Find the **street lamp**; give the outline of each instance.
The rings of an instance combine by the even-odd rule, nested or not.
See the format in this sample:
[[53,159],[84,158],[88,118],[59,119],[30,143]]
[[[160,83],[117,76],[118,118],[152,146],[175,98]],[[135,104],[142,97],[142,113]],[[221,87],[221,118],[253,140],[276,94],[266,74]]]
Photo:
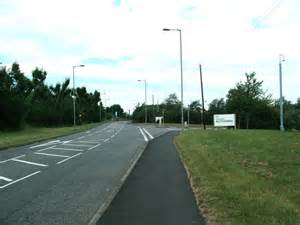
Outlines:
[[285,62],[285,58],[283,54],[280,54],[279,57],[279,76],[280,92],[280,130],[283,131],[284,131],[284,127],[283,114],[283,104],[282,87],[282,62]]
[[75,68],[79,67],[83,67],[86,65],[76,65],[72,67],[73,69],[73,96],[72,94],[73,102],[73,125],[76,126],[76,102],[75,87]]
[[179,32],[180,44],[180,58],[181,74],[181,120],[182,130],[184,127],[184,122],[183,105],[183,75],[182,58],[182,33],[181,29],[172,29],[164,28],[163,31],[177,31]]
[[138,80],[138,82],[140,82],[144,81],[145,89],[145,123],[147,123],[147,81],[145,80]]

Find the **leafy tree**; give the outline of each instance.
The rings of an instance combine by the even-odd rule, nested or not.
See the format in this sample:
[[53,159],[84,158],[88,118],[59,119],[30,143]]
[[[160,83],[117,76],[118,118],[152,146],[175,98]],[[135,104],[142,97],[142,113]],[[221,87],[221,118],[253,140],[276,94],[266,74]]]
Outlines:
[[226,103],[228,112],[237,113],[238,127],[245,128],[260,128],[260,122],[263,122],[262,118],[257,117],[258,110],[263,110],[266,115],[270,114],[269,108],[272,102],[270,96],[266,96],[266,94],[262,88],[263,81],[257,81],[255,72],[249,74],[245,73],[246,81],[237,83],[235,88],[230,89],[227,95],[227,101]]

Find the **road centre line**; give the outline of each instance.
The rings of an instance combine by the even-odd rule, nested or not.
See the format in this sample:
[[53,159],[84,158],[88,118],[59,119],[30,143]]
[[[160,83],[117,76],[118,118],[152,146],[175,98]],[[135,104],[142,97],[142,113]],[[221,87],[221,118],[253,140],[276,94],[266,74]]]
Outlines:
[[0,189],[2,189],[6,187],[16,183],[20,181],[24,180],[41,172],[42,171],[39,171],[35,172],[26,176],[11,182],[3,186],[0,186]]
[[144,127],[143,129],[146,134],[148,134],[148,135],[152,140],[153,138],[153,137]]
[[111,139],[109,138],[108,138],[103,141],[106,142],[107,142]]
[[145,141],[148,142],[148,139],[141,128],[139,127],[137,128],[141,131],[140,132],[143,136]]
[[47,167],[49,165],[38,163],[32,162],[24,160],[14,159],[11,160],[13,161],[23,163],[33,165],[44,167]]
[[89,150],[91,150],[101,145],[101,143],[98,144],[88,149]]
[[65,148],[55,147],[50,149],[59,150],[71,151],[75,151],[79,152],[84,151],[84,150],[79,149]]
[[34,154],[44,155],[48,156],[59,157],[67,158],[70,156],[63,155],[51,154],[47,153],[35,152]]
[[0,180],[3,180],[9,182],[14,181],[11,179],[6,177],[0,176]]
[[83,153],[79,153],[75,155],[74,155],[63,160],[56,163],[56,164],[60,164],[69,160],[70,159],[74,158],[82,154]]

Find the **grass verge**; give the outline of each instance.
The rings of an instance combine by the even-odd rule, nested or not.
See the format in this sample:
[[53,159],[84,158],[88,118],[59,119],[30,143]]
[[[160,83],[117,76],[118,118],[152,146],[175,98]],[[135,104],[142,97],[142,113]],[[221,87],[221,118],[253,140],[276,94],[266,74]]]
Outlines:
[[209,130],[205,131],[197,130],[185,132],[176,137],[175,141],[181,156],[188,170],[195,193],[202,210],[207,217],[210,224],[251,225],[293,225],[300,224],[300,134],[289,132],[282,133],[278,131],[250,130]]
[[99,123],[89,123],[91,124],[87,124],[76,126],[76,128],[72,127],[58,127],[54,128],[36,127],[28,127],[24,129],[19,131],[5,132],[0,132],[0,150],[21,145],[29,144],[36,141],[41,141],[43,140],[74,133],[90,129],[99,125],[101,124]]

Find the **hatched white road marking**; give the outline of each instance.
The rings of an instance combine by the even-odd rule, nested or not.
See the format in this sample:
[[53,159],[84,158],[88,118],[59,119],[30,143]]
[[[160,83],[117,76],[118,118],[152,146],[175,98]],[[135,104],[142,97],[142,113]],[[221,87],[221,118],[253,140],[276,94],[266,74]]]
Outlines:
[[69,144],[62,144],[65,146],[73,146],[86,147],[91,147],[92,145],[81,144],[73,143],[75,144],[71,143],[67,143]]
[[144,127],[143,129],[146,134],[148,134],[148,135],[152,140],[153,138],[153,137]]
[[44,167],[47,167],[49,165],[38,163],[37,163],[29,161],[22,160],[16,159],[12,159],[12,161],[23,163],[33,165]]
[[37,174],[41,172],[42,171],[38,171],[36,172],[35,172],[26,176],[11,182],[3,186],[0,186],[0,189],[2,189],[13,184],[28,178]]
[[89,150],[91,150],[101,145],[101,143],[98,144],[88,149]]
[[52,146],[42,149],[41,149],[36,152],[41,152],[52,148],[56,146],[55,144],[54,146]]
[[14,181],[11,179],[6,177],[0,176],[0,180],[3,180],[9,182]]
[[4,163],[12,160],[13,159],[15,159],[20,158],[26,156],[24,155],[26,154],[22,155],[16,157],[10,158],[6,160],[2,161],[0,161],[0,163]]
[[53,154],[45,153],[37,152],[33,154],[45,155],[47,156],[60,157],[67,158],[70,156],[62,155]]
[[104,140],[104,139],[101,139],[97,140],[90,140],[76,141],[80,143],[85,143],[90,144],[88,143],[97,144],[102,143],[100,142]]
[[138,127],[140,131],[140,132],[143,136],[145,141],[148,142],[148,138],[147,137],[144,133],[142,129],[139,127]]
[[75,155],[74,155],[63,160],[56,163],[56,164],[60,164],[69,160],[70,159],[74,158],[82,154],[83,153],[79,153]]
[[59,141],[61,140],[54,140],[56,141],[51,141],[46,143],[34,146],[28,147],[31,149],[32,149],[45,146],[50,145],[57,143],[61,142]]
[[80,152],[85,150],[78,149],[66,148],[54,147],[50,149],[59,150],[69,151],[73,151]]

